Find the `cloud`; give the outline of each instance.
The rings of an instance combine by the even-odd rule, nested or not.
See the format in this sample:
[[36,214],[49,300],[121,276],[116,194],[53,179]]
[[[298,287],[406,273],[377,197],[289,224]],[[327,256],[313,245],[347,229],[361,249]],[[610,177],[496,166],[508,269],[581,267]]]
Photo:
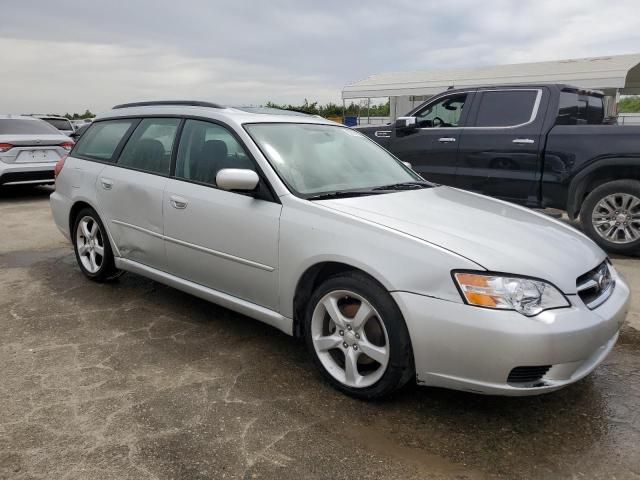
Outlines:
[[0,102],[6,112],[57,112],[106,109],[123,101],[157,98],[198,98],[230,104],[260,104],[269,101],[300,103],[303,99],[339,102],[341,87],[375,73],[452,68],[633,52],[639,50],[640,32],[635,24],[635,0],[608,1],[582,0],[551,1],[457,0],[446,2],[418,2],[411,0],[352,2],[329,0],[212,1],[208,0],[151,0],[95,2],[88,0],[23,0],[4,7],[0,35],[2,52]]

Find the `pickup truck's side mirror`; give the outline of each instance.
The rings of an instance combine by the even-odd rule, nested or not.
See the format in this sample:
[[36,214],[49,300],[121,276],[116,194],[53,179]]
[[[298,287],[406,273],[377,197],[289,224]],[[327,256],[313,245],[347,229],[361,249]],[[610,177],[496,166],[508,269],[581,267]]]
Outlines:
[[399,117],[395,123],[395,128],[402,130],[411,130],[417,128],[417,121],[416,117]]

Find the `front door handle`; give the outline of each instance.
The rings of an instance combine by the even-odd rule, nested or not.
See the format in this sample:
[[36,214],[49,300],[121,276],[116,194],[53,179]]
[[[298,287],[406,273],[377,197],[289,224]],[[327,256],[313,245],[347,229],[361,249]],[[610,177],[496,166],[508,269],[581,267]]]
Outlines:
[[113,181],[109,179],[105,178],[101,178],[100,182],[104,190],[111,190],[113,186]]
[[177,196],[171,196],[170,198],[170,202],[173,207],[177,209],[186,209],[188,202],[187,200],[181,197]]
[[517,144],[533,144],[536,142],[532,139],[526,138],[517,138],[513,140],[512,139],[512,143]]
[[456,142],[456,138],[452,137],[442,137],[437,140],[441,143],[452,143]]

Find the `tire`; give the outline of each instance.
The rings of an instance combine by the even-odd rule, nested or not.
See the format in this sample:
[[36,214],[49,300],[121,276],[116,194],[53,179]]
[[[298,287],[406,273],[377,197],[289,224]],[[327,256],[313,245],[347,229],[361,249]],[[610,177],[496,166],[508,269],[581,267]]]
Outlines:
[[413,356],[409,334],[401,312],[390,294],[373,279],[359,272],[346,272],[329,278],[314,291],[307,307],[304,322],[304,337],[313,362],[332,386],[341,391],[356,398],[369,400],[388,396],[402,387],[411,379],[415,377]]
[[83,274],[92,281],[103,282],[110,280],[119,276],[122,272],[116,269],[112,250],[106,230],[97,213],[92,208],[83,208],[76,216],[73,223],[72,240],[77,262]]
[[640,249],[640,181],[634,180],[614,180],[601,185],[588,194],[582,205],[580,212],[580,221],[585,233],[607,252],[628,255],[637,254]]

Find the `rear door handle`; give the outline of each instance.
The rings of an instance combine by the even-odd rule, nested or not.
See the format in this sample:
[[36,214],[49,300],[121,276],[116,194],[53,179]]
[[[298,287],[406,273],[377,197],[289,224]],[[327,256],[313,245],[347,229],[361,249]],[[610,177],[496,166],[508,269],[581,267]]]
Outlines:
[[100,182],[104,190],[111,190],[113,186],[113,181],[109,179],[105,178],[101,178]]
[[526,138],[517,138],[513,140],[512,139],[512,143],[517,144],[533,144],[536,142],[532,139]]
[[456,142],[456,138],[452,137],[442,137],[437,140],[441,143],[452,143]]
[[170,202],[173,207],[177,209],[186,209],[188,202],[187,200],[181,197],[174,195],[170,197]]

